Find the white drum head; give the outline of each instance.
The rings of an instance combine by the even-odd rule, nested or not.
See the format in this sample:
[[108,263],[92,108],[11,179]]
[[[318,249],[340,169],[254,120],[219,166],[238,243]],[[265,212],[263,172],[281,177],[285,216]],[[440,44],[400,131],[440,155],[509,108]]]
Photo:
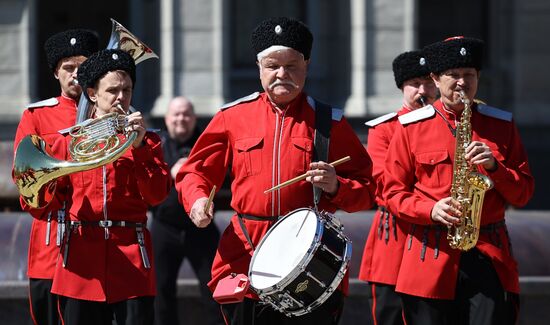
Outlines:
[[257,289],[264,289],[272,286],[276,284],[284,278],[296,268],[307,253],[314,240],[318,222],[315,211],[308,209],[300,209],[289,214],[276,224],[266,235],[255,251],[250,267],[249,277],[252,286]]

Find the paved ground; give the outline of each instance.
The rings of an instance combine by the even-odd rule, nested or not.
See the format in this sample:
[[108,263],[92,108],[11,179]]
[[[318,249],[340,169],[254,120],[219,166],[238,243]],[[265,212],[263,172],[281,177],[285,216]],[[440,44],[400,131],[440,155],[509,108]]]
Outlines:
[[[550,251],[546,242],[550,229],[550,211],[536,211],[512,210],[508,212],[507,222],[514,246],[514,251],[519,263],[521,276],[520,280],[522,290],[520,324],[547,324],[550,314]],[[27,308],[26,256],[31,219],[23,213],[0,213],[0,285],[0,319],[2,324],[31,324]],[[360,213],[348,214],[343,212],[335,214],[344,224],[345,232],[353,241],[353,257],[350,271],[351,278],[350,295],[347,299],[341,324],[369,324],[367,299],[369,291],[365,284],[356,279],[360,259],[366,235],[373,215],[373,210]],[[189,316],[189,321],[185,324],[200,324],[202,308],[197,300],[198,294],[197,281],[186,263],[181,271],[178,292],[180,314]],[[216,213],[216,223],[223,228],[227,223],[231,213],[226,210]]]

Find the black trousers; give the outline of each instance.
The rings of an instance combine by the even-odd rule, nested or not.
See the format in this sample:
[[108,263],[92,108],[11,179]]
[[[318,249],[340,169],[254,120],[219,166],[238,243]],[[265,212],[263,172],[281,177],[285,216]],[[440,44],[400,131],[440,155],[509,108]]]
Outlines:
[[211,268],[221,234],[212,222],[207,228],[198,228],[194,227],[188,230],[181,230],[160,221],[153,219],[151,230],[155,263],[157,288],[157,295],[155,299],[155,323],[159,325],[172,324],[179,324],[177,300],[177,281],[179,270],[184,258],[188,259],[199,281],[201,294],[201,300],[204,310],[201,324],[223,324],[223,319],[219,305],[212,298],[212,294],[207,285],[211,278]]
[[58,306],[58,296],[51,293],[52,281],[51,279],[41,279],[29,278],[29,293],[30,313],[35,325],[59,325]]
[[275,310],[270,306],[257,301],[246,298],[242,303],[222,305],[223,314],[227,324],[236,325],[330,325],[338,324],[343,309],[344,297],[341,291],[337,290],[320,306],[308,314],[294,317],[287,317],[283,314]]
[[141,297],[125,300],[120,302],[112,303],[99,302],[76,299],[60,296],[59,299],[59,307],[63,325],[110,325],[114,324],[121,325],[153,325],[154,321],[154,297]]
[[400,325],[404,324],[403,317],[403,310],[401,296],[395,292],[395,286],[378,283],[369,283],[371,290],[371,294],[368,300],[370,309],[374,324],[383,325]]
[[458,274],[456,295],[454,300],[429,299],[408,295],[402,295],[405,317],[408,325],[423,324],[460,325],[464,324],[487,325],[492,324],[497,325],[512,325],[516,323],[519,310],[519,295],[504,291],[497,274],[489,258],[482,254],[475,248],[462,254]]

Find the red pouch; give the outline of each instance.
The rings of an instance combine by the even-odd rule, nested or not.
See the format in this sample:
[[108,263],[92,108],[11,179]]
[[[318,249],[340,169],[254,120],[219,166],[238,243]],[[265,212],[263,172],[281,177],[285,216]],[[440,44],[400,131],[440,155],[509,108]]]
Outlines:
[[219,281],[214,291],[213,295],[213,299],[217,302],[221,304],[237,303],[242,302],[250,284],[250,282],[247,276],[243,274],[238,274],[232,273]]

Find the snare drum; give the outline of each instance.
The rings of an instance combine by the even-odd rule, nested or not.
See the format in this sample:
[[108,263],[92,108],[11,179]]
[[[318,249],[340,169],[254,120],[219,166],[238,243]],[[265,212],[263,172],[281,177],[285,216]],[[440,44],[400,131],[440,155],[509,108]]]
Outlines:
[[344,276],[351,258],[352,248],[351,242],[343,233],[343,228],[333,216],[325,212],[318,212],[308,208],[301,208],[291,212],[274,224],[261,241],[253,255],[249,270],[250,285],[262,301],[288,316],[297,316],[306,314],[322,304],[337,288]]

